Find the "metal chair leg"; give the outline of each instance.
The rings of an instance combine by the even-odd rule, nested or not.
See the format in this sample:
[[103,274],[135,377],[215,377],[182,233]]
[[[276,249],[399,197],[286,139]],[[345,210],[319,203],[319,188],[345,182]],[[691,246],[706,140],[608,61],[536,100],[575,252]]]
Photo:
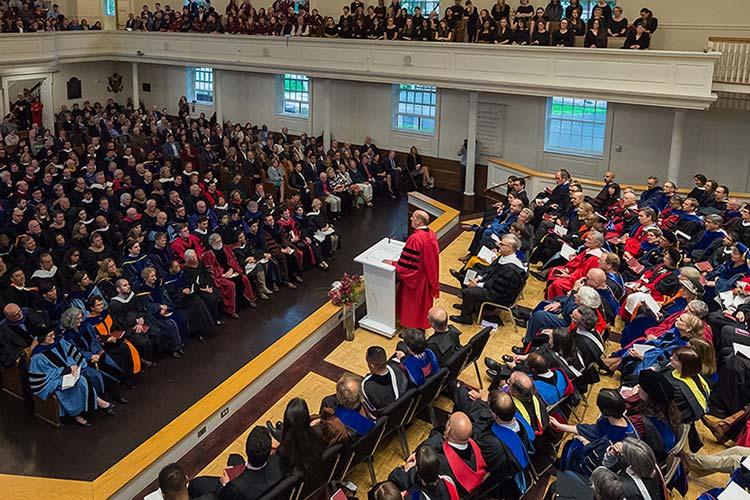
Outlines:
[[409,455],[408,438],[405,429],[401,427],[397,429],[397,432],[402,450],[402,455],[406,461]]
[[428,407],[429,417],[433,428],[437,426],[436,418],[436,414],[434,408],[431,403]]
[[476,359],[473,363],[474,365],[480,389],[483,389],[483,383],[479,367],[477,362]]
[[374,468],[374,464],[371,456],[366,459],[370,475],[371,482],[371,486],[374,486],[377,482],[377,480]]

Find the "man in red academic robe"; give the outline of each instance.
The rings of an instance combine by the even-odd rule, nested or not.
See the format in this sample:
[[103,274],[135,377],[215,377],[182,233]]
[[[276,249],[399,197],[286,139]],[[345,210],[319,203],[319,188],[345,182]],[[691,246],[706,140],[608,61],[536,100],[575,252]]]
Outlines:
[[595,231],[590,231],[587,236],[584,242],[585,248],[563,266],[558,266],[551,268],[547,276],[548,288],[545,296],[549,300],[565,294],[572,289],[577,280],[586,276],[589,270],[593,268],[599,267],[599,259],[603,253],[601,248],[604,242],[603,235]]
[[427,317],[428,310],[433,307],[433,300],[439,296],[439,247],[435,233],[428,228],[429,215],[421,210],[416,210],[410,218],[411,225],[414,230],[407,240],[398,261],[385,260],[384,262],[395,266],[399,280],[397,291],[397,301],[396,312],[401,325],[406,328],[415,328],[426,329],[430,327]]
[[224,245],[219,234],[214,233],[209,236],[210,249],[203,254],[203,262],[213,276],[215,286],[219,289],[225,313],[234,319],[238,319],[239,315],[236,310],[238,293],[242,295],[249,303],[252,308],[257,307],[256,300],[256,295],[247,276],[243,271],[230,248]]

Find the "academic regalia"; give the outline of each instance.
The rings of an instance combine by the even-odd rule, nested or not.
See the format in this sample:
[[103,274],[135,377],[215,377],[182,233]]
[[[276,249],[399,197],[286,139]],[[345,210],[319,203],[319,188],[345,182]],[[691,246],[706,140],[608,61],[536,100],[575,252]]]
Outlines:
[[364,404],[366,404],[370,413],[375,414],[395,401],[399,398],[408,390],[409,384],[409,380],[402,367],[393,362],[389,362],[386,366],[386,373],[382,375],[374,374],[367,374],[362,381],[362,390],[364,397]]
[[[203,257],[204,263],[213,276],[215,286],[219,289],[222,299],[225,314],[230,315],[236,313],[237,301],[237,285],[242,287],[241,293],[248,301],[253,302],[255,299],[255,293],[247,276],[237,262],[231,250],[227,245],[223,245],[222,249],[217,251],[212,249],[206,252]],[[221,276],[230,268],[239,275],[234,278],[226,278]],[[219,259],[222,256],[217,257],[216,252],[223,252],[226,265],[220,264]]]
[[577,433],[591,442],[601,438],[606,438],[612,443],[622,442],[626,437],[631,436],[638,437],[637,430],[628,419],[626,427],[616,426],[610,423],[608,417],[600,416],[594,424],[576,424]]
[[424,353],[417,355],[409,354],[400,361],[405,370],[412,384],[417,387],[421,386],[429,376],[435,374],[440,368],[435,354],[429,349],[425,349]]
[[[63,330],[58,333],[62,338],[78,348],[86,361],[87,365],[84,375],[90,372],[97,372],[94,376],[87,376],[93,387],[100,393],[105,393],[114,400],[119,399],[119,383],[126,377],[125,373],[105,351],[93,329],[88,327],[87,323],[82,323],[80,330]],[[99,361],[95,363],[91,361],[92,355],[100,354]],[[91,382],[92,377],[96,382]]]
[[124,278],[128,279],[132,287],[141,282],[141,272],[147,267],[151,265],[148,257],[145,253],[137,256],[126,255],[123,259],[121,267]]
[[[212,304],[207,304],[194,285],[189,284],[185,278],[182,271],[175,274],[168,274],[164,279],[161,285],[167,289],[167,294],[171,299],[176,307],[185,318],[189,326],[191,334],[202,336],[205,332],[213,327],[218,319],[218,309],[214,308]],[[191,290],[188,294],[183,293],[185,289]]]
[[[32,353],[29,369],[29,383],[34,394],[44,401],[54,394],[59,402],[61,416],[76,416],[96,408],[96,392],[89,384],[88,379],[82,374],[87,365],[82,353],[74,346],[62,338],[49,345],[38,345]],[[79,367],[81,375],[73,386],[66,389],[62,389],[63,376],[71,372],[70,367],[75,365]]]
[[[183,347],[185,339],[188,333],[187,323],[171,301],[160,287],[150,287],[144,284],[136,293],[136,297],[139,302],[145,304],[145,309],[148,315],[148,324],[156,326],[158,329],[167,340],[169,345],[168,350],[172,352],[176,351]],[[166,305],[169,309],[166,316],[160,313],[161,305]]]
[[398,276],[397,301],[397,313],[401,326],[408,328],[417,328],[426,329],[430,327],[427,317],[427,313],[433,306],[433,300],[439,296],[439,247],[435,233],[426,227],[416,229],[409,237],[398,261],[394,263]]
[[533,377],[533,381],[537,391],[544,401],[547,406],[555,405],[566,396],[571,395],[574,391],[573,386],[563,372],[559,369],[553,369],[549,371],[549,376],[545,376],[541,375]]
[[675,388],[675,395],[674,399],[683,417],[683,423],[692,423],[702,418],[708,408],[708,399],[710,395],[710,389],[708,384],[700,374],[689,378],[683,377],[675,370],[670,368],[663,373],[667,379]]
[[[569,262],[559,268],[553,267],[548,274],[548,287],[545,295],[548,300],[563,295],[572,289],[576,281],[581,278],[586,276],[589,270],[593,268],[598,267],[599,259],[603,253],[601,249],[585,249],[572,258]],[[570,274],[566,277],[556,277],[556,272],[563,269],[567,270]]]
[[514,466],[511,470],[517,471],[512,476],[517,487],[520,493],[524,494],[528,488],[525,473],[530,464],[529,451],[528,451],[530,436],[527,429],[521,423],[516,422],[519,428],[517,431],[506,425],[501,425],[497,423],[493,423],[490,430],[491,433],[505,450],[509,458],[512,462]]
[[108,342],[107,339],[111,337],[113,333],[113,320],[111,316],[105,313],[104,315],[86,317],[83,324],[97,333],[100,342],[107,354],[128,377],[141,371],[141,361],[137,350],[133,344],[121,336],[114,342]]
[[375,427],[375,422],[364,415],[359,411],[346,408],[340,405],[337,405],[334,411],[335,416],[345,425],[351,437],[355,439],[366,434]]
[[141,357],[149,360],[153,360],[153,354],[168,350],[170,343],[167,337],[162,335],[157,326],[146,323],[147,331],[139,333],[135,331],[136,322],[138,318],[147,318],[147,313],[143,303],[137,299],[135,293],[131,292],[127,297],[123,298],[118,295],[112,298],[110,305],[110,310],[113,320],[113,329],[125,331],[125,338],[133,344]]

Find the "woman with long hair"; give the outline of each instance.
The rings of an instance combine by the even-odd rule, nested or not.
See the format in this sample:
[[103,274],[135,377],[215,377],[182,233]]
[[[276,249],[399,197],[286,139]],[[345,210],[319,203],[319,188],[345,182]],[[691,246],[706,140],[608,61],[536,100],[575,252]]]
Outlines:
[[311,420],[308,406],[305,400],[301,398],[294,398],[288,404],[285,410],[278,451],[288,470],[300,473],[307,479],[319,472],[323,453],[326,447],[325,441],[315,426],[311,426]]

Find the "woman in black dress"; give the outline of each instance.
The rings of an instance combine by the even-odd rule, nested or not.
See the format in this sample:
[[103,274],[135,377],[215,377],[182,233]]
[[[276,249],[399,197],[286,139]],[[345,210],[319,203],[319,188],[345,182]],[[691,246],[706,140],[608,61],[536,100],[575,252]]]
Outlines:
[[497,24],[502,18],[508,19],[510,16],[510,7],[506,4],[505,0],[497,0],[496,4],[492,7],[491,11],[491,15]]
[[448,24],[447,19],[440,20],[440,23],[438,29],[435,33],[435,40],[438,41],[449,42],[453,41],[453,32],[450,28]]
[[335,23],[333,17],[327,17],[325,23],[325,27],[323,33],[323,37],[328,38],[338,38],[338,28]]
[[482,28],[478,34],[476,39],[477,43],[482,43],[487,44],[495,42],[495,33],[491,26],[491,21],[487,18],[483,23]]
[[401,33],[401,39],[409,41],[418,38],[418,33],[414,25],[413,18],[409,17],[406,21]]
[[550,35],[546,27],[547,23],[543,20],[537,21],[536,29],[531,37],[531,45],[545,46],[549,46],[550,42]]
[[516,20],[511,39],[512,45],[528,45],[530,40],[529,37],[530,35],[526,18],[517,18]]
[[582,14],[583,10],[579,0],[569,0],[569,5],[565,9],[565,18],[571,19],[573,15],[573,11],[578,11],[578,17],[580,18]]
[[511,43],[511,38],[512,32],[510,28],[508,18],[501,18],[499,22],[498,21],[499,26],[496,34],[496,38],[495,43],[500,44],[507,45]]
[[552,33],[551,38],[551,45],[559,47],[572,47],[574,44],[574,34],[569,25],[569,21],[566,19],[562,19],[559,30]]
[[573,10],[572,15],[569,19],[570,28],[573,32],[575,36],[584,36],[586,32],[586,25],[581,18],[579,10]]
[[631,30],[627,35],[623,47],[625,49],[644,50],[649,48],[650,44],[650,35],[645,30],[645,26],[642,24],[636,26],[635,30]]
[[599,19],[595,19],[592,24],[591,28],[588,29],[585,36],[584,46],[588,48],[607,48],[607,39],[605,31]]
[[373,21],[369,31],[368,32],[368,39],[379,40],[383,39],[384,35],[384,31],[382,23],[379,17],[373,20]]
[[389,17],[386,26],[384,30],[384,38],[387,40],[397,40],[399,37],[399,27],[395,24],[395,20],[393,17]]
[[616,37],[623,37],[627,36],[628,21],[623,15],[623,9],[617,5],[613,10],[614,15],[610,21],[607,28],[609,36]]
[[467,42],[472,43],[475,41],[476,37],[479,27],[479,16],[476,7],[472,4],[471,0],[466,0],[466,8],[463,15],[463,18],[466,24],[467,36]]

